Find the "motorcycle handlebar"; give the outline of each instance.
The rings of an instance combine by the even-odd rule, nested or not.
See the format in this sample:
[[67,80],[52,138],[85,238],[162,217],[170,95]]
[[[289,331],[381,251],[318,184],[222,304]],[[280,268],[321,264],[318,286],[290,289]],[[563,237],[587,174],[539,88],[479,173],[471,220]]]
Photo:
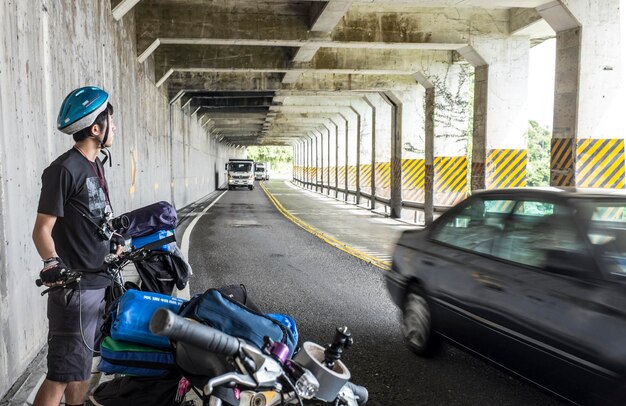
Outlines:
[[346,386],[351,389],[357,399],[357,402],[359,405],[363,405],[367,403],[368,399],[368,389],[363,386],[358,385],[351,382],[346,382]]
[[194,322],[177,315],[168,309],[160,308],[155,312],[150,321],[150,329],[154,334],[166,336],[172,340],[185,342],[205,350],[226,355],[234,355],[239,352],[241,345],[240,341],[236,338],[210,327],[197,322]]

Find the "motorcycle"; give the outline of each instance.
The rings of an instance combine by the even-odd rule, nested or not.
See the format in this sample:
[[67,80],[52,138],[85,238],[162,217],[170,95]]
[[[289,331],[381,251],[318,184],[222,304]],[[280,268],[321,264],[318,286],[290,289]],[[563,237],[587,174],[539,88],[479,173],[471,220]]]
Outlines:
[[356,406],[366,404],[369,394],[366,388],[350,382],[350,372],[341,359],[342,352],[352,344],[352,337],[346,326],[338,328],[332,343],[325,348],[312,342],[305,342],[302,347],[293,357],[289,359],[289,350],[285,344],[267,339],[262,349],[194,320],[184,318],[162,307],[156,311],[150,320],[150,330],[155,334],[169,337],[176,355],[176,363],[201,399],[204,406],[267,406],[297,404],[301,405],[312,402],[330,404],[337,406]]

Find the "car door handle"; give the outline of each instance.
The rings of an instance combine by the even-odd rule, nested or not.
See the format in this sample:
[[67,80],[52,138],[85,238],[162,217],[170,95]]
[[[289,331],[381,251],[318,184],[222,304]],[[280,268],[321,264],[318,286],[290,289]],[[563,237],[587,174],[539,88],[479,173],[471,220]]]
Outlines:
[[434,266],[435,264],[434,262],[429,260],[424,260],[423,258],[422,263],[422,264],[430,266]]
[[492,278],[486,275],[482,274],[478,272],[473,272],[471,275],[473,278],[486,287],[497,291],[504,291],[504,287],[499,283]]

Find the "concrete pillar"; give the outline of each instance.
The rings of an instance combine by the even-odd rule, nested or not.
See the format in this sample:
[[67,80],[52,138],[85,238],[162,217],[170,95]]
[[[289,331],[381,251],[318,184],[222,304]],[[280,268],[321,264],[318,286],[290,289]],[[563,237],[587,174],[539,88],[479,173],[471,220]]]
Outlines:
[[[434,99],[429,99],[429,103],[433,104],[434,137],[433,142],[433,205],[452,206],[466,197],[468,192],[467,177],[468,173],[467,144],[469,136],[469,126],[471,114],[470,103],[471,66],[464,61],[451,64],[436,63],[424,69],[422,78],[418,78],[425,88],[434,91]],[[428,104],[425,108],[431,108]]]
[[527,37],[477,37],[471,39],[470,46],[458,51],[475,67],[474,108],[474,121],[472,151],[472,188],[478,188],[505,188],[526,186],[528,109],[527,105],[530,43]]
[[339,189],[343,189],[345,186],[345,156],[346,140],[345,131],[339,131],[339,124],[337,118],[331,118],[332,123],[335,125],[335,143],[336,147],[335,152],[335,182],[336,186],[335,191],[335,198],[339,197]]
[[624,149],[623,96],[625,89],[626,73],[624,47],[626,35],[623,31],[623,0],[610,0],[595,2],[576,0],[567,0],[560,2],[553,2],[537,8],[538,13],[556,30],[556,64],[554,113],[550,183],[554,186],[570,186],[600,188],[624,188]]
[[371,109],[371,132],[370,130],[371,137],[370,148],[369,173],[369,184],[370,204],[370,208],[374,209],[376,205],[375,194],[376,196],[376,173],[375,169],[376,159],[376,108],[374,104],[366,97],[364,97],[363,100]]
[[300,145],[300,186],[304,186],[304,184],[306,181],[306,145],[305,141],[301,138],[299,139]]
[[375,186],[375,196],[384,199],[390,199],[391,173],[391,107],[385,102],[380,94],[376,93],[368,97],[371,102],[376,106],[375,132],[376,136],[374,137],[375,145],[373,149],[375,160],[374,170]]
[[319,142],[317,138],[317,134],[313,131],[311,134],[311,139],[313,142],[313,155],[315,156],[315,160],[313,161],[315,165],[315,169],[313,171],[314,176],[313,181],[315,184],[315,191],[318,192],[319,190],[319,181],[320,177],[319,172],[320,165]]
[[325,160],[324,153],[325,155],[324,140],[324,136],[322,132],[317,129],[315,130],[318,134],[320,146],[319,150],[320,160],[320,182],[321,188],[320,192],[324,194],[325,180]]
[[292,181],[296,181],[297,183],[298,174],[297,176],[298,170],[298,149],[297,142],[296,144],[292,144],[292,154],[294,158],[293,160],[292,169]]
[[306,165],[305,154],[305,144],[303,139],[299,137],[298,141],[299,145],[299,149],[300,171],[299,175],[300,179],[300,182],[301,186],[304,186],[305,178]]
[[343,119],[344,123],[344,130],[342,154],[343,164],[343,179],[342,186],[344,193],[343,200],[347,202],[349,195],[349,175],[350,177],[349,168],[350,151],[349,132],[349,118],[343,114],[339,112],[339,116]]
[[307,180],[307,187],[308,189],[312,189],[312,185],[314,181],[313,178],[313,164],[314,160],[313,153],[313,144],[312,139],[308,133],[306,137],[307,139],[307,155],[308,159],[307,172],[308,173]]
[[380,94],[386,102],[391,106],[391,129],[390,133],[391,137],[390,163],[391,165],[390,217],[395,218],[401,218],[402,206],[402,116],[403,112],[402,105],[402,101],[392,92],[385,92]]
[[429,82],[425,84],[425,147],[425,172],[425,180],[424,184],[425,188],[424,205],[424,219],[425,225],[431,224],[433,220],[434,208],[434,157],[435,123],[434,119],[435,103],[435,89]]
[[329,119],[328,122],[323,124],[326,134],[326,143],[327,151],[326,155],[327,159],[327,195],[330,196],[334,181],[334,143],[334,137],[331,136],[331,128],[332,124]]
[[356,162],[355,163],[355,190],[356,194],[355,203],[358,205],[361,201],[361,181],[360,177],[361,167],[361,131],[362,133],[361,124],[361,115],[358,110],[351,106],[350,108],[356,116],[356,137],[355,144],[356,144],[354,149]]

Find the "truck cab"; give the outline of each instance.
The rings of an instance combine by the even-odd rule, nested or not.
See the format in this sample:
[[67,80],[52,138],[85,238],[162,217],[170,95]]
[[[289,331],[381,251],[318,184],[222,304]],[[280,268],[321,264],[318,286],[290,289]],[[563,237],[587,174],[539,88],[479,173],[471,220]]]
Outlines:
[[246,187],[250,190],[254,190],[254,161],[249,159],[229,159],[229,161],[226,165],[228,184],[228,189],[232,190],[237,187]]
[[255,162],[255,179],[258,180],[269,180],[269,164],[265,162]]

